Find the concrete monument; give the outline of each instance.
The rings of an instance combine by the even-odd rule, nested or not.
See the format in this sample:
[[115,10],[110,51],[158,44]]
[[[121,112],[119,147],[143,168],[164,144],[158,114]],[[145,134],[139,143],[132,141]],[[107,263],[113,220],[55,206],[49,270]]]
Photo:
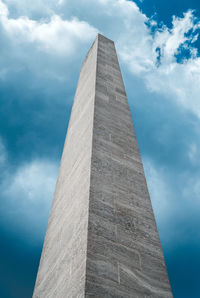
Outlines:
[[35,298],[96,297],[131,298],[163,298],[172,297],[168,276],[146,183],[142,164],[118,61],[113,41],[99,34],[94,42],[83,63],[80,74],[61,162],[55,193],[33,296]]

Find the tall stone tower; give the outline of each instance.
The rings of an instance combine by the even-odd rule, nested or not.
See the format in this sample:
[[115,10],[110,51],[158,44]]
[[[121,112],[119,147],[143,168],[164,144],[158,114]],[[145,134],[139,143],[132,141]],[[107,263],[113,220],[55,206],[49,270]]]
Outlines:
[[99,34],[94,42],[83,63],[76,92],[59,172],[55,193],[33,296],[35,298],[79,298],[83,297],[144,298],[161,298],[172,297],[169,281],[146,183],[142,164],[118,61],[113,41]]

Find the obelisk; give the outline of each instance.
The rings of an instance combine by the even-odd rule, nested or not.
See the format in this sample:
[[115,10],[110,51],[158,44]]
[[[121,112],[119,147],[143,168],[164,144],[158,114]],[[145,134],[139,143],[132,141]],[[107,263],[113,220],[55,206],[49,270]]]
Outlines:
[[80,297],[147,298],[159,298],[173,297],[169,283],[168,276],[146,182],[142,163],[133,126],[124,86],[115,49],[114,42],[103,36],[98,34],[82,65],[60,166],[59,174],[40,263],[33,298],[76,298]]

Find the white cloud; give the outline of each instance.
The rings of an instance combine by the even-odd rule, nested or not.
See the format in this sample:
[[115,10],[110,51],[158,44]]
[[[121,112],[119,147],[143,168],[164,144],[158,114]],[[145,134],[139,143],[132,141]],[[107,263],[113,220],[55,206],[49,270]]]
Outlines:
[[[40,240],[43,235],[43,230],[47,221],[56,182],[58,165],[48,160],[38,159],[20,166],[13,174],[11,171],[4,172],[4,177],[0,186],[1,194],[2,198],[1,203],[1,217],[4,216],[9,224],[14,225],[16,230],[28,231],[30,239]],[[42,224],[43,229],[40,228]]]
[[58,4],[61,5],[64,3],[64,0],[58,0]]
[[172,24],[172,28],[171,30],[164,26],[161,31],[157,31],[154,38],[153,43],[153,47],[154,49],[158,47],[161,48],[161,55],[162,63],[168,63],[174,61],[175,61],[175,59],[174,55],[177,54],[178,50],[182,44],[183,45],[186,41],[190,41],[193,42],[193,34],[186,36],[186,32],[187,34],[192,29],[192,33],[196,31],[198,29],[199,25],[200,24],[194,24],[195,19],[193,15],[193,12],[191,10],[186,13],[185,12],[183,18],[180,18],[173,16]]
[[33,0],[35,1],[29,0],[20,0],[20,4],[18,0],[0,0],[2,1],[7,5],[9,9],[15,16],[15,17],[20,16],[28,16],[29,18],[33,17],[42,16],[49,16],[53,14],[55,8],[58,4],[58,0]]
[[[29,12],[33,6],[35,10],[41,10],[41,1],[28,2],[24,1],[19,6],[19,2],[15,0],[7,0],[6,2],[9,7],[13,5],[21,11],[21,15],[15,18],[9,17],[8,7],[1,0],[1,22],[4,29],[11,40],[16,44],[31,44],[41,51],[57,55],[68,55],[70,58],[75,56],[82,43],[87,43],[93,40],[98,30],[106,34],[115,40],[121,58],[131,70],[133,74],[139,76],[146,84],[150,91],[159,93],[163,96],[175,101],[185,108],[200,116],[200,106],[198,98],[199,84],[200,77],[199,68],[200,60],[197,56],[197,49],[192,45],[198,37],[197,31],[200,26],[191,10],[183,15],[183,18],[173,17],[172,24],[172,30],[166,27],[156,28],[156,22],[142,13],[134,2],[123,0],[100,0],[94,2],[90,0],[68,2],[70,1],[62,1],[63,8],[59,11],[58,7],[59,1],[42,2],[49,11],[48,16],[40,17],[37,21],[22,13],[27,10],[22,9],[25,5]],[[182,64],[176,62],[175,56],[182,47],[186,49],[191,53],[191,59],[189,59]],[[151,29],[145,23],[149,23],[155,30],[154,34],[151,33]],[[90,13],[91,9],[96,11],[96,16]]]
[[[198,37],[197,32],[200,26],[200,23],[195,19],[193,11],[189,11],[181,18],[173,17],[172,26],[172,30],[164,26],[160,29],[157,28],[154,34],[150,34],[150,29],[144,25],[139,34],[127,33],[126,39],[120,40],[119,38],[118,45],[119,51],[121,58],[131,71],[135,75],[144,80],[149,91],[159,93],[162,99],[163,97],[173,101],[181,107],[190,111],[200,118],[200,103],[199,99],[200,79],[200,59],[197,55],[198,51],[193,45]],[[182,63],[178,63],[175,56],[182,50],[182,48],[186,49],[190,53],[190,57],[182,61]]]
[[96,36],[97,30],[84,21],[79,21],[76,17],[69,21],[65,20],[66,21],[62,20],[59,16],[56,15],[52,17],[50,22],[45,24],[45,23],[37,25],[32,31],[30,37],[30,41],[34,41],[38,42],[41,47],[47,51],[55,51],[58,53],[64,54],[66,55],[73,52],[75,49],[77,41],[87,42]]
[[63,20],[60,16],[55,14],[51,16],[50,20],[46,20],[42,19],[40,21],[32,20],[26,16],[22,16],[17,18],[13,18],[9,17],[9,12],[7,6],[0,0],[0,7],[2,12],[0,14],[0,20],[4,30],[10,39],[14,42],[18,44],[23,43],[35,43],[38,48],[43,51],[53,54],[58,54],[67,55],[72,54],[77,47],[82,42],[87,42],[93,39],[97,35],[97,30],[86,22],[85,21],[81,21],[77,18],[73,18],[69,20]]
[[1,1],[0,2],[0,17],[7,17],[8,15],[8,9],[6,5]]
[[[21,6],[17,0],[6,0],[7,6],[0,0],[1,10],[0,21],[6,35],[11,42],[15,52],[10,54],[14,61],[18,60],[21,67],[25,65],[39,76],[49,77],[49,76],[64,80],[67,75],[66,68],[74,69],[69,61],[75,61],[84,45],[88,45],[99,31],[116,41],[117,50],[122,61],[127,69],[131,70],[133,76],[137,76],[143,81],[150,92],[159,94],[162,99],[168,99],[179,105],[180,108],[185,109],[200,117],[199,87],[200,83],[200,59],[197,55],[198,51],[193,44],[198,38],[199,21],[194,17],[194,11],[187,11],[182,18],[173,17],[171,29],[166,26],[158,27],[156,21],[142,13],[134,2],[123,0],[105,0],[93,1],[89,0],[68,2],[63,0],[59,5],[58,1],[42,2],[49,10],[48,14],[43,13],[37,20],[22,13],[34,9],[44,11],[40,6],[41,1],[31,2],[29,10],[25,0]],[[175,57],[183,48],[190,53],[190,58],[178,63]],[[12,18],[9,14],[8,8],[13,6],[18,10],[18,17]],[[0,70],[0,76],[3,80],[10,68],[6,65]],[[95,18],[91,11],[96,10]],[[46,57],[40,56],[46,53]],[[154,33],[150,32],[153,27]],[[58,57],[63,60],[57,61]],[[22,8],[26,5],[26,10]],[[64,60],[67,55],[68,59]]]
[[35,160],[30,163],[21,166],[13,176],[11,176],[11,181],[10,179],[9,184],[7,180],[7,186],[4,192],[5,195],[11,197],[16,198],[23,201],[24,199],[32,205],[42,204],[40,203],[44,201],[46,205],[46,203],[51,202],[52,196],[55,186],[56,177],[57,171],[57,165],[48,161],[42,160]]

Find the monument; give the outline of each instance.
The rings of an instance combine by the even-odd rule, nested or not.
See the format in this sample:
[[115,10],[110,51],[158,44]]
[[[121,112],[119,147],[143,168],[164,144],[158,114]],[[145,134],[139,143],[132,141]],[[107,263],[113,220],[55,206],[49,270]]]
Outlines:
[[162,298],[173,297],[170,286],[161,246],[146,183],[142,164],[121,74],[114,43],[102,35],[98,34],[82,65],[65,143],[53,202],[40,263],[33,298],[79,298],[83,297],[144,298]]

